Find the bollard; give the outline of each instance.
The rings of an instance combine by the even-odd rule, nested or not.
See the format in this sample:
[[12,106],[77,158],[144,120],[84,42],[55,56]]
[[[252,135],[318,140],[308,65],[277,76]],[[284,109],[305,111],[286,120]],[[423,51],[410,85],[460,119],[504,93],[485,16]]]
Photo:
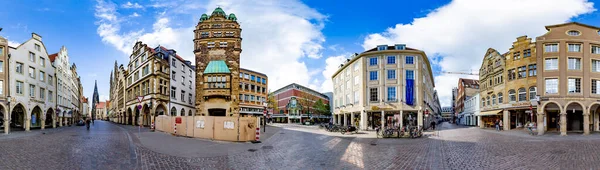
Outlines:
[[151,127],[151,131],[155,132],[153,131],[155,131],[155,126],[154,122],[152,122]]
[[260,127],[257,127],[256,130],[256,136],[255,140],[258,141],[260,141]]
[[174,128],[174,133],[176,136],[177,132],[177,125],[175,123]]

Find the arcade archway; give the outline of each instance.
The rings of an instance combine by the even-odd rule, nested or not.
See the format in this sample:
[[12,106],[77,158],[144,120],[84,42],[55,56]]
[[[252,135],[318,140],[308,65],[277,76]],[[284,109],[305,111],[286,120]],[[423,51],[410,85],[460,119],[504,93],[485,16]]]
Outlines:
[[24,106],[22,104],[18,104],[12,109],[11,114],[11,122],[10,126],[11,128],[15,128],[15,130],[25,130],[25,116],[26,114]]
[[41,121],[42,111],[39,106],[35,106],[32,111],[31,116],[31,128],[41,128]]
[[47,127],[51,127],[53,126],[53,122],[54,116],[53,117],[54,110],[51,108],[50,108],[46,111],[45,120],[45,126]]

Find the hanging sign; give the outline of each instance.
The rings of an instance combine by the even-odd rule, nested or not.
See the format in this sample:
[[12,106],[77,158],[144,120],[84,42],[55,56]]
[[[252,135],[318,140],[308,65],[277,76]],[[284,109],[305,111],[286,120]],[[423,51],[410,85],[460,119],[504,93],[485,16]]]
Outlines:
[[414,84],[414,80],[410,79],[406,79],[406,104],[408,105],[412,105],[414,104],[413,97],[414,90],[413,86]]

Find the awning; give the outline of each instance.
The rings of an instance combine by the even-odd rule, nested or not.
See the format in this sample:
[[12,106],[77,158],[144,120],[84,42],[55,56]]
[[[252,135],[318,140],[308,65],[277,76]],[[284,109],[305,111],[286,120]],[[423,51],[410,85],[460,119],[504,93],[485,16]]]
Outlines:
[[476,116],[492,116],[500,114],[502,111],[503,110],[492,110],[494,111],[490,111],[482,112]]

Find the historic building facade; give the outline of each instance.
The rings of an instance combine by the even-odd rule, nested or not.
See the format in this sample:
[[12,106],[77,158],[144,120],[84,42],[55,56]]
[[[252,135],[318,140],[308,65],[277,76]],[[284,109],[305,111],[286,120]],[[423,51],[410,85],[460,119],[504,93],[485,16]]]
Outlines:
[[58,53],[50,55],[50,59],[56,67],[56,82],[57,86],[56,93],[57,91],[56,104],[57,102],[56,111],[58,112],[58,116],[59,126],[63,126],[64,120],[74,117],[73,112],[75,110],[72,99],[73,93],[75,88],[72,80],[74,77],[71,70],[71,66],[70,62],[67,48],[63,46]]
[[479,103],[480,99],[479,94],[477,93],[464,101],[464,109],[459,116],[459,123],[463,125],[473,126],[477,126],[477,120],[476,115],[479,115],[480,111]]
[[0,112],[0,116],[2,116],[2,120],[0,120],[2,124],[0,125],[4,133],[8,133],[9,129],[10,119],[10,115],[8,111],[9,98],[8,97],[8,84],[9,76],[8,72],[9,72],[7,64],[8,64],[8,50],[9,52],[8,40],[0,36]]
[[539,134],[543,134],[547,131],[560,131],[560,135],[565,135],[569,132],[582,132],[587,135],[592,131],[600,131],[599,123],[600,92],[598,86],[598,82],[600,82],[600,28],[575,22],[546,26],[547,33],[536,38],[536,57],[538,65],[537,85],[540,91],[540,106],[537,111],[537,127]]
[[195,99],[195,69],[191,62],[183,59],[173,50],[161,46],[154,50],[158,53],[165,54],[168,58],[170,69],[171,79],[169,80],[170,94],[170,100],[169,104],[171,116],[191,116],[195,115],[195,109],[194,105]]
[[96,104],[95,114],[92,115],[96,116],[92,119],[97,120],[104,120],[104,119],[106,116],[106,111],[107,102],[100,102]]
[[[478,119],[478,123],[480,127],[492,127],[496,121],[502,118],[501,111],[502,113],[502,108],[499,104],[505,103],[506,98],[504,97],[506,93],[505,90],[505,55],[501,54],[495,49],[489,48],[486,52],[480,70],[479,69],[480,94],[479,96],[481,100],[480,107],[480,114],[476,114]],[[489,98],[489,104],[486,103],[488,102],[487,98]]]
[[134,46],[130,59],[126,76],[127,83],[126,88],[127,93],[125,97],[125,118],[123,122],[126,124],[137,125],[150,126],[153,121],[154,116],[164,114],[166,114],[170,99],[169,97],[170,73],[169,59],[175,53],[156,52],[160,47],[154,49],[141,42],[137,42]]
[[196,102],[195,100],[196,112],[199,115],[212,116],[239,116],[240,109],[239,106],[239,86],[240,80],[238,76],[240,69],[241,37],[241,29],[236,17],[234,14],[226,15],[224,11],[220,8],[216,8],[210,16],[203,14],[194,32],[194,51],[196,63]]
[[465,107],[464,102],[475,95],[479,93],[479,80],[461,78],[458,80],[457,93],[457,94],[454,106],[455,106],[455,113],[457,113],[458,119],[462,119],[463,116],[464,118],[464,113]]
[[268,78],[265,74],[250,70],[241,68],[239,75],[240,82],[239,86],[240,92],[239,96],[240,102],[240,114],[244,116],[262,116],[265,108],[264,103],[267,102],[268,92]]
[[109,113],[112,121],[123,124],[125,123],[126,115],[125,116],[126,94],[127,96],[126,89],[126,85],[127,81],[125,77],[127,77],[125,68],[122,64],[118,65],[116,61],[115,62],[114,67],[111,73],[110,78],[110,84],[109,97],[112,103],[109,107]]
[[274,99],[277,104],[275,110],[279,111],[279,113],[274,113],[272,117],[274,122],[285,123],[303,123],[311,120],[321,122],[328,122],[329,118],[328,113],[319,113],[323,111],[318,109],[315,104],[320,101],[326,107],[330,103],[330,99],[326,95],[304,86],[294,83],[283,87],[271,93]]
[[407,125],[428,127],[430,122],[434,120],[435,116],[429,116],[433,109],[434,99],[434,85],[432,73],[428,58],[424,52],[413,48],[409,48],[402,44],[397,44],[393,46],[381,45],[351,57],[332,77],[334,88],[335,105],[334,110],[334,123],[345,125],[357,125],[362,129],[373,129],[382,125],[389,126],[402,126]]
[[[45,46],[42,41],[42,37],[32,32],[32,38],[16,47],[11,47],[10,52],[11,58],[9,62],[10,85],[15,87],[10,92],[11,100],[10,104],[11,118],[11,128],[21,128],[28,131],[32,128],[39,128],[43,129],[47,126],[51,127],[55,127],[55,114],[56,104],[55,97],[56,87],[54,75],[55,75],[55,66],[51,63]],[[72,116],[68,115],[64,117],[70,118]]]

